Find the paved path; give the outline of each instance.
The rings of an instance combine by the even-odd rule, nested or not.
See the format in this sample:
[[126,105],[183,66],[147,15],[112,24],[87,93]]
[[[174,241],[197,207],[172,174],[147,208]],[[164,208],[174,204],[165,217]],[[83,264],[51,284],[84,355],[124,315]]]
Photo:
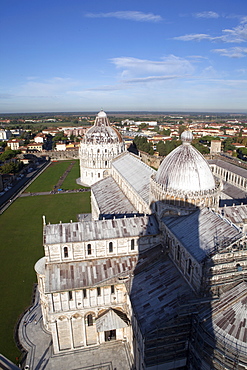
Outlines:
[[76,162],[71,162],[70,164],[63,174],[60,178],[57,184],[54,186],[54,190],[56,190],[60,188],[61,188],[62,185],[65,179],[68,175],[75,163]]
[[39,300],[38,289],[35,294],[35,300],[33,305],[23,316],[18,327],[18,334],[19,342],[27,352],[25,365],[29,365],[30,370],[130,370],[131,368],[127,351],[126,344],[121,341],[107,342],[99,346],[83,349],[85,350],[76,350],[59,355],[55,355],[53,352],[51,335],[46,331],[43,325],[42,315]]
[[31,193],[31,192],[27,193],[23,193],[19,196],[22,197],[34,196],[43,195],[60,194],[71,193],[75,193],[89,191],[92,189],[88,188],[86,189],[69,190],[56,191],[44,192],[36,192]]

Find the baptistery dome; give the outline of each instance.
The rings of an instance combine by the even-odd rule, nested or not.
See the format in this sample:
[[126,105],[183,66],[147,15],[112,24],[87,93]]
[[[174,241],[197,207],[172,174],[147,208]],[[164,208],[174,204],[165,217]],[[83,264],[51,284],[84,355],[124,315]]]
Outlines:
[[111,126],[106,114],[102,109],[97,115],[93,126],[88,129],[81,142],[79,150],[80,166],[80,179],[78,179],[78,183],[90,186],[100,180],[110,175],[111,163],[113,159],[125,150],[124,142],[119,132],[115,128]]
[[84,143],[90,144],[92,143],[96,144],[105,143],[118,143],[123,141],[121,136],[117,130],[111,126],[106,114],[104,111],[100,111],[97,116],[94,125],[86,132],[82,141]]
[[191,143],[193,136],[191,131],[184,131],[181,136],[182,144],[171,152],[162,162],[156,175],[156,181],[164,186],[164,189],[185,192],[198,192],[212,190],[215,188],[215,181],[210,168],[207,162],[198,150],[191,145]]

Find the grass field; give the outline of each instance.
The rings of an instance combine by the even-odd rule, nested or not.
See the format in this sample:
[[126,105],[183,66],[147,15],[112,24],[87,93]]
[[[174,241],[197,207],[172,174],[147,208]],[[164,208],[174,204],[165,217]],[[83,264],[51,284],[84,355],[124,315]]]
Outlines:
[[74,167],[73,165],[72,169],[68,175],[65,179],[62,185],[62,189],[65,190],[74,190],[84,188],[83,186],[78,185],[75,181],[76,178],[77,180],[80,176],[80,173],[79,160],[75,160],[77,161],[73,161],[74,163]]
[[[42,216],[46,215],[46,222],[57,223],[61,220],[62,222],[77,221],[77,213],[86,213],[90,212],[90,192],[83,192],[85,193],[63,194],[27,197],[20,198],[16,201],[0,216],[1,238],[0,250],[1,256],[0,281],[0,293],[1,297],[0,312],[0,352],[13,361],[19,354],[14,342],[13,335],[14,326],[19,316],[30,303],[33,284],[36,282],[36,276],[34,270],[34,264],[44,255],[42,243]],[[42,178],[46,179],[49,168],[39,177],[41,186],[43,184]],[[43,191],[38,186],[36,191]],[[69,163],[67,162],[65,168]]]
[[[54,185],[56,185],[59,180],[61,176],[69,166],[71,161],[61,161],[59,162],[52,162],[49,167],[45,170],[43,174],[36,179],[26,190],[25,192],[48,192],[52,190],[53,190]],[[75,178],[74,181],[75,183]]]

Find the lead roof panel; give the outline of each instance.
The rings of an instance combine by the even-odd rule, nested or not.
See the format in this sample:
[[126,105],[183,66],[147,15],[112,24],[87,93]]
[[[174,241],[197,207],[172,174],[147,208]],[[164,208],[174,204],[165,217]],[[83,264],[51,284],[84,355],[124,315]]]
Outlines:
[[97,204],[99,208],[100,214],[116,214],[133,213],[137,212],[135,208],[124,194],[115,181],[111,176],[107,178],[102,180],[91,186],[91,190],[96,200]]
[[44,244],[72,243],[77,242],[83,242],[96,240],[109,239],[154,235],[160,234],[157,221],[154,215],[145,216],[104,220],[85,221],[69,223],[51,224],[44,226]]
[[133,155],[129,153],[125,153],[125,154],[115,159],[112,163],[112,165],[130,185],[142,198],[146,203],[149,203],[150,177],[153,174],[157,172],[148,166],[138,158]]
[[217,247],[223,245],[227,242],[228,244],[242,237],[242,233],[233,225],[231,225],[219,215],[206,208],[204,209],[195,211],[195,212],[188,216],[170,217],[164,217],[162,221],[182,244],[195,259],[200,262],[208,255],[216,251]]

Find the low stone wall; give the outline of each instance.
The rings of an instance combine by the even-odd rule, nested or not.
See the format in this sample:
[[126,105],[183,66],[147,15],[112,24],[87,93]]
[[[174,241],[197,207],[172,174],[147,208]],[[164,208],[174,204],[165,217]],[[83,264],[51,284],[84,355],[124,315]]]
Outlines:
[[153,155],[149,155],[148,153],[140,151],[139,153],[140,153],[141,160],[146,164],[156,169],[158,169],[161,163],[164,158],[164,157],[159,156],[159,157]]
[[38,157],[46,156],[50,158],[50,160],[66,160],[75,159],[79,159],[79,151],[77,148],[76,150],[60,151],[54,151],[56,150],[38,152],[32,153],[34,154]]

